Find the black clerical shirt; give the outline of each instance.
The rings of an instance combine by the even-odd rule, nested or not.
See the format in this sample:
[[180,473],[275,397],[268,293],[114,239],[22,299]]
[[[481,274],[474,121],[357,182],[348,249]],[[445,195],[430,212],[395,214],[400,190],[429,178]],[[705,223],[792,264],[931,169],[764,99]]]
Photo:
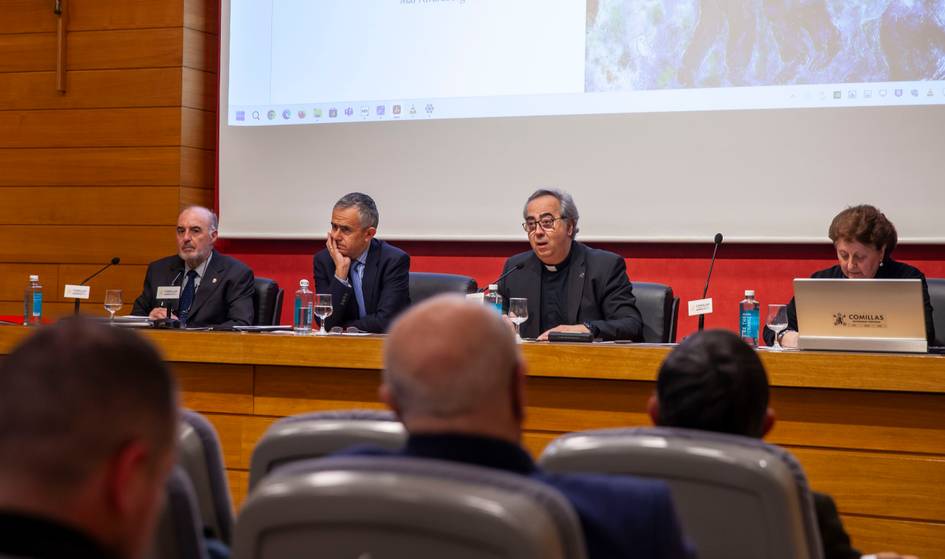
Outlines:
[[540,334],[556,326],[567,323],[567,290],[569,270],[571,258],[571,251],[561,263],[554,266],[548,266],[542,262],[541,277],[541,289]]

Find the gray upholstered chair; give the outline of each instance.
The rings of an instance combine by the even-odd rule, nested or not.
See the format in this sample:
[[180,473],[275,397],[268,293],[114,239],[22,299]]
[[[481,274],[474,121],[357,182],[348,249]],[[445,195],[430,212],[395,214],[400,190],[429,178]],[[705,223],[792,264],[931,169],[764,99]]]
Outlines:
[[813,506],[805,475],[799,463],[785,450],[757,439],[700,431],[663,428],[639,428],[635,429],[610,429],[570,433],[552,441],[539,460],[541,466],[551,472],[588,472],[612,474],[628,474],[665,480],[669,484],[685,532],[694,542],[702,559],[821,559],[823,555]]
[[148,559],[209,559],[201,527],[201,520],[192,484],[188,475],[181,467],[176,465],[167,479],[165,486],[166,492],[164,506],[159,515],[151,549],[144,555]]
[[477,286],[476,280],[469,276],[452,274],[421,272],[409,272],[409,291],[411,303],[415,304],[435,295],[443,293],[456,293],[463,294],[476,292]]
[[363,410],[320,412],[302,414],[282,418],[271,426],[260,439],[253,451],[250,465],[249,490],[253,489],[265,475],[278,465],[300,460],[321,457],[358,444],[371,444],[393,450],[402,447],[406,441],[407,433],[393,413],[385,411]]
[[284,291],[275,280],[261,277],[255,277],[255,290],[253,299],[254,307],[254,325],[262,325],[267,326],[278,325],[280,320],[283,303]]
[[246,501],[236,524],[233,559],[269,559],[310,556],[330,559],[355,558],[394,559],[424,557],[448,557],[452,559],[583,559],[586,555],[580,522],[569,502],[554,488],[522,476],[494,469],[445,461],[393,456],[334,457],[296,462],[277,468],[259,484]]
[[939,346],[945,346],[945,278],[927,278],[928,289],[932,307],[933,307],[933,321],[935,330],[936,340],[932,345]]
[[201,523],[207,536],[213,537],[228,545],[231,541],[233,518],[233,510],[219,438],[213,426],[200,414],[186,409],[182,414],[179,436],[179,463],[191,480],[200,512]]
[[632,290],[636,300],[636,305],[642,315],[643,323],[643,337],[645,343],[674,343],[676,340],[679,305],[679,298],[674,296],[672,288],[664,284],[633,281]]

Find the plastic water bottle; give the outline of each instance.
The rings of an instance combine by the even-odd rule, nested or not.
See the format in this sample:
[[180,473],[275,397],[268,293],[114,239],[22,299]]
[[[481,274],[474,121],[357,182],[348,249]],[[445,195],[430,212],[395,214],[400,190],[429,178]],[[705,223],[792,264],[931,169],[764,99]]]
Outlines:
[[498,314],[502,316],[502,307],[503,301],[502,296],[498,293],[498,284],[490,284],[484,296],[484,303],[489,306],[495,309]]
[[29,284],[25,290],[24,297],[24,315],[23,326],[41,325],[43,295],[41,286],[38,275],[29,275]]
[[295,295],[295,310],[293,322],[293,331],[300,334],[306,334],[312,332],[313,314],[313,293],[309,288],[309,282],[306,278],[299,281],[300,286]]
[[760,328],[760,303],[754,298],[755,294],[754,290],[744,290],[745,298],[739,304],[739,320],[740,336],[742,340],[753,347],[757,347]]

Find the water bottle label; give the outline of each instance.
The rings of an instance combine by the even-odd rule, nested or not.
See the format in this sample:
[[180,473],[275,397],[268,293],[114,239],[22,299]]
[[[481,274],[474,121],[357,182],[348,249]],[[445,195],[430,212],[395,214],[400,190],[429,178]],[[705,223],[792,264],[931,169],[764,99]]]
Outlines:
[[502,314],[502,304],[497,302],[496,303],[492,303],[492,305],[495,311],[501,316]]
[[42,292],[33,292],[32,315],[35,317],[40,317],[42,312]]
[[744,338],[757,338],[760,326],[760,313],[757,311],[744,311],[740,313],[740,335]]

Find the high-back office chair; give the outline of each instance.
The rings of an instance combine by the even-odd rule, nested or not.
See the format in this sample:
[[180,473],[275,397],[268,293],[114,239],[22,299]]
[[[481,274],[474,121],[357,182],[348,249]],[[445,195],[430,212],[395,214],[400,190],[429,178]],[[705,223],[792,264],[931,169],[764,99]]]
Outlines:
[[933,345],[938,346],[945,346],[945,278],[927,278],[928,289],[931,303],[933,310],[933,321],[935,330],[936,340]]
[[151,549],[144,555],[148,559],[209,559],[201,527],[200,516],[193,487],[188,475],[181,467],[176,465],[165,483],[165,496],[164,507],[159,515]]
[[452,559],[583,559],[586,555],[580,523],[570,503],[554,488],[522,476],[494,469],[446,461],[401,457],[359,456],[326,458],[292,463],[276,469],[249,495],[237,522],[233,552],[234,559],[269,559],[310,556],[331,559],[352,558],[401,559],[421,557],[448,557]]
[[822,559],[820,538],[807,481],[801,466],[787,451],[757,439],[708,432],[666,428],[637,428],[633,429],[610,429],[570,433],[554,440],[544,451],[539,461],[541,466],[550,472],[591,472],[613,474],[626,474],[663,479],[669,484],[685,533],[694,541],[702,559]]
[[474,278],[462,275],[440,273],[418,272],[409,272],[409,292],[411,303],[415,304],[428,298],[443,293],[473,293],[477,291],[477,284]]
[[270,426],[253,450],[250,466],[249,489],[253,489],[273,468],[289,462],[322,457],[358,444],[371,444],[393,450],[401,448],[406,442],[407,432],[391,411],[351,410],[345,411],[308,413],[283,418]]
[[254,325],[278,325],[280,320],[282,309],[284,292],[276,281],[268,278],[259,277],[255,277],[255,290],[253,301],[255,314]]
[[636,305],[642,315],[644,343],[672,343],[676,342],[678,312],[680,299],[675,297],[671,287],[663,284],[634,281],[632,285],[632,290],[636,300]]
[[205,534],[219,540],[228,545],[231,541],[233,518],[233,510],[220,443],[215,429],[204,417],[193,411],[183,410],[179,436],[179,464],[188,475],[192,484],[200,513],[201,522]]

